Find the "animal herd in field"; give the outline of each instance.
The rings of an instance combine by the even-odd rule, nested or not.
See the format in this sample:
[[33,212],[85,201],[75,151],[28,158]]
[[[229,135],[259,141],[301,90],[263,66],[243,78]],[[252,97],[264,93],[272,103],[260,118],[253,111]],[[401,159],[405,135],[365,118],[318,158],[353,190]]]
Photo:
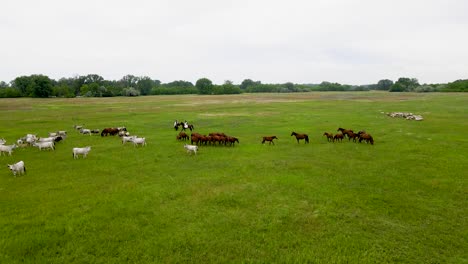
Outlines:
[[[27,134],[16,141],[16,144],[6,145],[7,141],[4,138],[0,139],[0,156],[4,155],[3,154],[11,156],[14,150],[20,147],[24,148],[29,147],[37,147],[40,151],[45,150],[49,150],[53,151],[56,149],[57,143],[67,138],[67,132],[63,130],[55,132],[49,132],[47,137],[39,137],[35,134]],[[144,137],[130,136],[130,134],[125,127],[117,127],[115,128],[103,128],[101,135],[102,137],[110,135],[112,136],[117,135],[122,138],[122,143],[128,142],[132,142],[135,147],[140,146],[146,146],[146,140]],[[18,175],[25,174],[26,168],[24,161],[20,161],[13,164],[7,164],[7,166],[12,172],[14,176]],[[86,146],[84,147],[72,147],[72,154],[74,160],[81,156],[85,159],[91,150],[91,146]],[[100,129],[91,129],[85,128],[81,125],[73,125],[74,129],[78,131],[80,134],[87,135],[100,134]]]
[[[240,144],[239,138],[220,132],[212,132],[205,135],[193,131],[190,136],[184,131],[187,129],[194,131],[194,126],[186,121],[180,122],[174,121],[174,129],[177,131],[180,125],[183,129],[177,135],[175,140],[186,142],[190,140],[190,144],[185,143],[183,146],[187,153],[196,155],[200,146],[235,146],[235,143]],[[57,143],[67,138],[67,132],[63,130],[54,132],[50,132],[47,137],[39,137],[34,134],[27,134],[16,141],[16,144],[6,145],[6,139],[0,138],[0,157],[4,154],[11,156],[14,150],[19,147],[29,147],[27,146],[37,147],[40,151],[45,150],[50,150],[54,151]],[[74,125],[73,128],[83,135],[101,135],[101,137],[114,136],[118,135],[121,139],[122,144],[131,143],[136,147],[142,146],[146,146],[146,138],[130,134],[125,127],[108,127],[101,130],[85,128],[83,125]],[[374,140],[372,136],[363,130],[356,133],[350,129],[344,129],[339,127],[336,134],[326,132],[323,134],[329,142],[341,142],[346,138],[350,141],[361,143],[363,141],[372,145],[374,144]],[[77,159],[81,156],[85,159],[93,147],[86,146],[84,147],[72,147],[72,153],[73,159]],[[23,160],[13,164],[8,164],[7,167],[11,170],[15,177],[26,172],[26,167]],[[294,136],[298,144],[303,140],[305,144],[309,144],[309,138],[308,134],[302,133],[297,133],[293,131],[290,136]],[[274,140],[278,140],[278,136],[262,136],[262,144],[267,143],[275,145]]]
[[338,128],[337,132],[341,132],[334,135],[332,133],[326,132],[322,135],[325,136],[329,142],[341,142],[347,137],[349,141],[353,140],[353,142],[357,142],[362,143],[360,142],[364,141],[373,145],[374,143],[373,137],[370,134],[363,130],[359,131],[356,133],[351,129]]

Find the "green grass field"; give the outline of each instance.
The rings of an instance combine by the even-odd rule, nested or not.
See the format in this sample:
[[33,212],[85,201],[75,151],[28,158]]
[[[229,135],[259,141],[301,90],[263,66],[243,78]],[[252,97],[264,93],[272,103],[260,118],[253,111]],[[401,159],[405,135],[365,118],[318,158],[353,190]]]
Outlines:
[[[10,144],[30,132],[45,137],[49,131],[68,130],[68,139],[57,144],[56,151],[43,151],[30,147],[16,149],[12,156],[1,156],[0,185],[0,263],[342,263],[468,263],[467,186],[468,164],[468,94],[360,92],[348,93],[323,92],[296,94],[247,94],[227,96],[155,96],[132,98],[0,99],[0,136]],[[240,144],[233,147],[217,146],[201,146],[198,155],[187,155],[172,126],[175,119],[190,121],[198,133],[222,132],[239,138]],[[132,133],[146,138],[148,146],[136,148],[129,144],[122,145],[118,137],[85,136],[72,129],[74,124],[82,124],[89,129],[124,126]],[[349,142],[328,143],[323,132],[335,133],[338,127],[367,131],[374,137],[375,145]],[[384,113],[395,111],[413,112],[426,118],[420,122],[387,117]],[[21,160],[26,163],[27,175],[15,178],[5,165]],[[73,160],[71,148],[93,146],[88,158]],[[290,135],[292,131],[309,134],[310,144],[298,143]],[[261,145],[261,136],[275,135],[280,139],[273,145]]]

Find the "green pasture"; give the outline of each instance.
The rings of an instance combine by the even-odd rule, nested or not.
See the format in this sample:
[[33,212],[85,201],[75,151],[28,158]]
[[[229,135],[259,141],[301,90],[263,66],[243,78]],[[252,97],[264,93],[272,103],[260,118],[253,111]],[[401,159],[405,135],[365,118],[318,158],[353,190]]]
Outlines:
[[[201,95],[54,99],[0,99],[0,136],[10,144],[30,132],[45,137],[49,131],[68,130],[68,137],[57,145],[55,151],[43,151],[30,147],[16,149],[12,156],[0,155],[0,263],[327,263],[468,263],[468,186],[468,94],[453,93],[324,92],[292,94],[250,94],[214,96]],[[172,126],[175,119],[190,121],[198,133],[222,132],[239,138],[240,143],[233,146],[200,146],[198,155],[187,155]],[[148,146],[136,148],[130,144],[122,145],[118,137],[86,136],[72,129],[75,123],[91,129],[124,126],[133,134],[146,138]],[[375,145],[349,142],[328,143],[323,132],[335,133],[338,127],[366,131],[374,137]],[[396,111],[410,112],[424,116],[424,121],[412,121],[388,117],[385,113]],[[6,166],[23,159],[27,168],[26,175],[15,178]],[[72,159],[72,147],[93,147],[87,158]],[[297,143],[290,135],[292,131],[309,134],[310,144]],[[277,135],[276,145],[261,145],[261,136]]]

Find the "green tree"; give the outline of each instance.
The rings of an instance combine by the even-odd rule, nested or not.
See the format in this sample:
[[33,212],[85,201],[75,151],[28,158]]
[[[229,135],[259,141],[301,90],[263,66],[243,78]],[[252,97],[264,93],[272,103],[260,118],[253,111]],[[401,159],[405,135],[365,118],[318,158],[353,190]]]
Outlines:
[[21,95],[27,97],[32,96],[33,86],[33,82],[31,77],[27,76],[22,76],[15,78],[12,83],[12,87],[18,89]]
[[239,89],[240,88],[242,90],[246,90],[250,87],[255,85],[259,85],[262,83],[259,81],[254,81],[250,79],[244,79],[240,85]]
[[410,78],[402,77],[400,78],[399,78],[397,82],[396,82],[390,87],[389,91],[394,92],[411,92],[415,90],[419,85],[418,80],[415,78]]
[[376,90],[384,90],[388,91],[393,84],[394,84],[392,80],[387,79],[383,79],[379,81],[375,87]]
[[145,76],[146,77],[140,77],[137,83],[137,84],[136,88],[139,90],[141,95],[149,95],[151,91],[151,90],[155,84],[153,80],[149,77]]
[[199,94],[212,94],[213,92],[213,86],[212,81],[206,78],[202,78],[198,80],[197,81],[195,85],[199,92]]
[[33,75],[31,76],[32,80],[32,96],[35,97],[41,98],[45,98],[49,97],[52,93],[53,82],[52,81],[48,76],[42,75]]

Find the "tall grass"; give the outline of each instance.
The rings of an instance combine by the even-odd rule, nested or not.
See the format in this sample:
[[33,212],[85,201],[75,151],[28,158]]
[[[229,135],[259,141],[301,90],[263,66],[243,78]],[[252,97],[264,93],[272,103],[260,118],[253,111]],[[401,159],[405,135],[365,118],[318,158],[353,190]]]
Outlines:
[[[16,149],[12,156],[0,156],[0,163],[8,164],[24,159],[28,174],[15,178],[5,166],[0,172],[0,263],[78,263],[237,262],[392,263],[467,263],[467,166],[468,141],[464,132],[468,130],[468,97],[464,94],[393,94],[374,92],[296,94],[247,94],[227,96],[171,96],[128,98],[21,99],[0,99],[0,134],[9,144],[27,133],[45,136],[51,131],[68,130],[68,138],[57,144],[56,151],[40,151],[34,147]],[[201,146],[197,155],[187,155],[172,126],[175,119],[191,121],[198,133],[222,132],[239,138],[240,144],[233,146]],[[91,129],[125,125],[131,133],[146,137],[148,146],[136,148],[129,144],[122,145],[118,138],[81,135],[71,127],[76,123]],[[338,127],[367,131],[375,138],[375,145],[349,142],[328,143],[322,132],[336,133]],[[384,112],[405,111],[423,115],[425,120],[420,122],[389,118]],[[88,158],[73,160],[71,148],[93,146]],[[309,134],[310,144],[297,143],[290,131]],[[261,136],[276,135],[279,139],[274,146],[260,144]]]

